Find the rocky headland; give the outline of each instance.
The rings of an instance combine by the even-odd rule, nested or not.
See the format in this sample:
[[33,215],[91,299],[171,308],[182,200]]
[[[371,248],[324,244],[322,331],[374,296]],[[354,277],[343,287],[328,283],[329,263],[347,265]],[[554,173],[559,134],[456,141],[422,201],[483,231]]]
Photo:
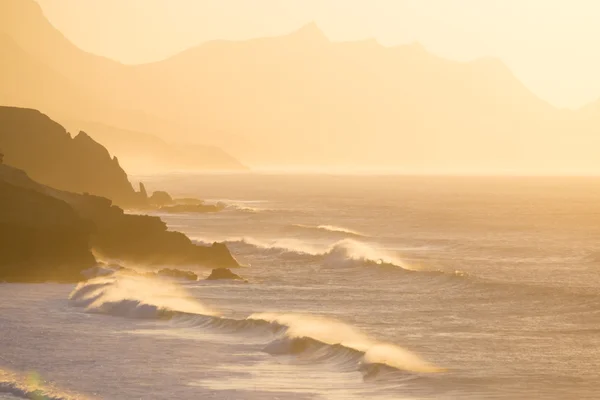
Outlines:
[[224,244],[214,243],[210,246],[200,246],[195,244],[184,234],[167,230],[166,224],[158,217],[127,214],[108,199],[88,194],[80,194],[58,190],[34,181],[24,171],[5,165],[0,165],[0,281],[79,281],[82,277],[81,272],[95,265],[98,257],[114,260],[120,263],[148,266],[175,265],[215,268],[220,267],[237,267],[237,263]]

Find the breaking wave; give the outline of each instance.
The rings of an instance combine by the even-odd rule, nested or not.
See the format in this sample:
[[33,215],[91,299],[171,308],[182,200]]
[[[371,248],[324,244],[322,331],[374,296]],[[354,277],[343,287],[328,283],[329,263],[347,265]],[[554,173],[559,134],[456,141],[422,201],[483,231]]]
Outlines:
[[74,306],[85,307],[87,311],[132,318],[169,319],[176,328],[180,327],[213,330],[223,333],[251,335],[265,339],[263,351],[274,356],[285,355],[294,357],[300,362],[335,364],[341,370],[361,371],[367,380],[381,375],[381,371],[413,373],[435,373],[443,370],[423,360],[415,354],[396,345],[379,341],[368,336],[352,326],[330,318],[301,314],[254,313],[244,319],[222,317],[196,300],[188,297],[183,289],[170,282],[153,282],[148,278],[125,276],[114,276],[110,278],[96,278],[78,285],[69,297]]
[[371,266],[394,267],[406,270],[414,270],[410,266],[400,260],[388,251],[374,247],[373,245],[351,239],[344,239],[339,241],[328,247],[312,245],[296,239],[280,239],[272,241],[264,241],[252,238],[247,237],[243,238],[234,238],[226,240],[225,243],[232,245],[245,246],[249,246],[261,251],[290,257],[303,257],[318,258],[322,259],[325,264],[332,266]]
[[400,371],[419,373],[435,373],[443,370],[423,360],[415,354],[394,344],[381,342],[371,338],[353,326],[333,319],[316,316],[299,314],[285,314],[261,313],[248,316],[250,320],[266,321],[285,327],[281,337],[269,343],[263,350],[270,354],[297,355],[312,362],[317,361],[334,363],[345,369],[353,370],[355,369],[373,371],[369,366],[380,365]]
[[331,225],[320,225],[312,226],[314,225],[293,224],[288,227],[288,229],[293,230],[308,231],[324,233],[331,234],[338,236],[352,237],[357,238],[367,237],[367,235],[354,230],[342,227]]
[[81,395],[66,392],[56,388],[52,385],[42,381],[38,375],[34,373],[24,374],[19,374],[8,370],[0,369],[0,395],[5,394],[19,398],[41,400],[85,400],[89,398]]
[[69,296],[72,305],[85,307],[87,311],[126,317],[147,319],[162,318],[170,318],[178,313],[185,313],[209,315],[216,315],[216,312],[206,307],[192,297],[180,286],[171,281],[155,278],[131,275],[123,275],[118,273],[107,277],[99,277],[85,282],[79,283]]
[[224,199],[212,199],[206,201],[211,204],[220,205],[226,210],[241,212],[250,213],[257,213],[267,211],[272,211],[271,209],[259,206],[258,205],[266,202],[263,201],[256,200],[254,201],[250,200],[244,201],[240,200]]

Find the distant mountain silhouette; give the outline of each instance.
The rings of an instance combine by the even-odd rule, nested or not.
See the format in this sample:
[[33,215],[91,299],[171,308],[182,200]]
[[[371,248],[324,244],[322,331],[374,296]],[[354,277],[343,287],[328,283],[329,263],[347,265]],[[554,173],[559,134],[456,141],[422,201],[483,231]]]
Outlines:
[[122,166],[129,172],[154,172],[172,169],[183,170],[247,170],[247,168],[234,158],[217,147],[201,145],[169,143],[151,134],[126,130],[113,127],[101,123],[87,122],[67,122],[66,125],[86,130],[95,139],[107,147],[113,155],[118,157]]
[[0,106],[0,147],[4,154],[4,163],[26,171],[35,180],[55,188],[80,193],[88,193],[111,198],[115,203],[129,206],[142,204],[146,200],[133,190],[126,173],[120,166],[116,157],[112,158],[107,150],[84,132],[81,132],[73,138],[63,127],[45,115],[36,110]]
[[[486,58],[464,63],[449,61],[432,55],[419,45],[384,47],[373,40],[339,43],[330,42],[314,23],[288,35],[237,42],[217,41],[206,43],[159,62],[135,66],[126,66],[79,50],[45,20],[40,8],[30,0],[6,0],[3,5],[0,28],[13,44],[2,42],[2,52],[8,46],[13,54],[4,67],[13,81],[4,81],[4,71],[0,77],[0,101],[30,106],[53,101],[45,98],[58,89],[42,90],[43,84],[52,89],[65,86],[72,95],[55,94],[59,97],[52,105],[61,119],[98,121],[127,130],[157,134],[170,142],[200,142],[221,147],[248,165],[350,165],[400,167],[410,171],[548,171],[560,164],[575,170],[600,169],[594,150],[599,144],[600,106],[591,106],[579,111],[560,110],[539,99],[520,83],[501,61]],[[45,80],[33,85],[26,83],[40,76]],[[36,69],[45,71],[38,76]]]
[[[135,96],[128,98],[127,90],[147,86],[146,82],[140,81],[128,72],[128,68],[114,61],[84,52],[72,44],[46,20],[39,5],[32,0],[7,0],[0,3],[0,51],[3,59],[0,65],[0,104],[40,109],[59,121],[101,121],[122,134],[132,133],[132,137],[123,137],[121,143],[135,144],[136,132],[172,132],[181,128],[175,123],[151,115],[137,106]],[[188,154],[184,156],[186,168],[199,169],[246,169],[238,161],[220,149],[198,146],[199,154]],[[173,159],[171,146],[166,145],[164,155],[158,156],[155,149],[153,154],[144,154],[145,147],[140,143],[138,156],[146,159],[159,157],[163,162]],[[180,165],[165,165],[170,168],[178,168]]]

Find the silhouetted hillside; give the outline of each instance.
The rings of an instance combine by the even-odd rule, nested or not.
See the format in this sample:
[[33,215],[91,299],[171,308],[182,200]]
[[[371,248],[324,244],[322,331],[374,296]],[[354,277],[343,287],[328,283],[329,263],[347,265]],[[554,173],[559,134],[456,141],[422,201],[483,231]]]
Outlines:
[[72,138],[63,127],[45,115],[36,110],[7,107],[0,107],[0,145],[5,155],[4,163],[26,171],[35,180],[55,188],[80,193],[88,193],[108,197],[118,204],[127,205],[141,204],[145,199],[133,190],[126,174],[119,164],[117,158],[112,158],[106,149],[83,132]]
[[81,271],[95,264],[91,251],[108,259],[140,266],[165,265],[184,265],[204,267],[234,267],[238,265],[224,244],[215,243],[210,247],[194,245],[184,234],[167,230],[166,224],[157,217],[125,214],[121,208],[115,206],[106,198],[57,190],[33,181],[24,171],[5,165],[0,165],[0,280],[79,280]]
[[[34,0],[5,0],[0,3],[0,51],[2,58],[0,65],[0,105],[24,107],[44,110],[56,120],[100,121],[113,132],[126,135],[122,139],[122,143],[134,143],[141,133],[165,132],[170,134],[182,129],[177,123],[148,113],[137,102],[139,93],[133,94],[129,90],[138,91],[149,84],[128,73],[128,67],[108,59],[84,52],[72,44],[46,20],[39,5]],[[203,169],[236,169],[245,168],[235,159],[220,149],[208,146],[199,146],[196,153],[188,150],[181,158],[186,168]],[[159,161],[168,162],[179,158],[171,154],[178,151],[166,144]],[[178,168],[182,165],[162,165],[169,169]],[[139,152],[148,150],[142,145]],[[148,154],[141,153],[141,157],[148,158]],[[194,142],[201,143],[201,139]]]
[[[63,201],[32,189],[12,184],[2,179],[9,167],[0,165],[0,281],[44,281],[48,280],[71,281],[81,279],[81,271],[95,265],[96,261],[90,249],[90,244],[93,225],[77,214],[73,208]],[[14,172],[24,177],[24,173]]]
[[[600,114],[596,106],[579,111],[560,110],[539,99],[520,83],[501,61],[486,58],[464,63],[449,61],[432,55],[419,45],[385,47],[373,40],[342,43],[330,42],[314,23],[286,36],[250,40],[241,42],[215,41],[192,48],[163,61],[144,65],[127,66],[81,51],[46,21],[40,8],[31,0],[7,0],[3,4],[0,29],[12,42],[11,54],[21,52],[31,59],[20,68],[24,56],[8,57],[2,68],[10,72],[10,81],[0,75],[0,98],[4,103],[35,106],[52,102],[50,111],[62,120],[97,121],[131,131],[159,134],[170,142],[201,143],[219,146],[248,165],[308,165],[392,167],[421,172],[487,171],[544,172],[561,165],[560,171],[599,170],[600,164],[593,150],[599,146]],[[65,85],[74,96],[63,96],[59,90],[44,90],[64,85],[52,83],[66,77]],[[36,69],[43,70],[44,81],[30,86],[29,81],[39,79]]]
[[248,168],[218,147],[201,145],[168,143],[154,135],[116,128],[101,123],[85,122],[68,122],[67,124],[78,129],[84,129],[89,132],[92,137],[107,147],[111,153],[119,158],[121,164],[127,171],[145,173],[173,170],[197,170],[242,171]]

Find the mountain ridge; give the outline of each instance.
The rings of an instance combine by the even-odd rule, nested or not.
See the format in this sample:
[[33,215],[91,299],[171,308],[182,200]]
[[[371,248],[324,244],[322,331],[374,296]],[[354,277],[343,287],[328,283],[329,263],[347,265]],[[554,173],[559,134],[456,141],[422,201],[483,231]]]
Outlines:
[[[331,42],[316,25],[309,24],[286,35],[242,41],[217,41],[200,44],[161,61],[137,65],[120,65],[110,74],[100,67],[91,70],[94,79],[86,78],[103,103],[126,109],[133,106],[162,124],[161,129],[147,130],[142,125],[159,125],[145,122],[144,116],[128,119],[113,110],[94,116],[66,115],[64,119],[93,120],[124,129],[150,133],[175,142],[201,143],[222,148],[249,166],[298,165],[363,165],[367,167],[395,167],[410,171],[459,169],[480,171],[517,170],[534,173],[564,162],[574,169],[600,168],[588,148],[600,145],[591,135],[600,125],[600,118],[591,106],[582,112],[558,109],[537,96],[522,83],[503,62],[488,57],[466,62],[452,61],[433,55],[418,45],[384,47],[376,41]],[[86,61],[79,64],[75,60],[70,67],[85,77]],[[569,135],[577,140],[567,141]]]
[[83,131],[72,137],[63,126],[37,110],[33,109],[0,106],[0,146],[4,155],[4,163],[27,171],[33,179],[54,188],[79,193],[89,193],[109,198],[118,204],[130,206],[143,204],[146,200],[133,190],[126,173],[121,167],[116,157],[112,157],[106,148],[95,141]]
[[[134,130],[151,134],[162,131],[167,132],[183,129],[175,122],[166,120],[136,107],[135,96],[128,98],[128,93],[136,93],[137,89],[126,90],[128,85],[143,87],[148,83],[137,81],[135,75],[127,72],[129,67],[116,61],[84,51],[71,42],[47,20],[41,7],[34,0],[7,0],[0,4],[0,47],[5,61],[0,66],[0,104],[43,110],[59,120],[81,120],[102,121],[126,130]],[[232,164],[232,169],[238,168],[237,161]],[[223,156],[222,163],[227,164],[227,157]],[[201,162],[196,162],[196,167],[202,167]]]

